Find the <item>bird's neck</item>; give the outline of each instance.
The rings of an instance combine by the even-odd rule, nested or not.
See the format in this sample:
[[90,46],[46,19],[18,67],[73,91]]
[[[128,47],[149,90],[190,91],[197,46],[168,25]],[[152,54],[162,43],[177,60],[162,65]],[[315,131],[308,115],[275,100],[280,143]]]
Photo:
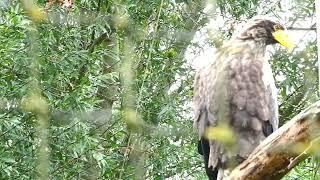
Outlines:
[[223,46],[234,49],[235,53],[237,50],[241,51],[245,50],[255,54],[264,55],[266,51],[266,45],[265,41],[259,41],[252,39],[247,39],[245,40],[236,38],[232,40],[231,40]]

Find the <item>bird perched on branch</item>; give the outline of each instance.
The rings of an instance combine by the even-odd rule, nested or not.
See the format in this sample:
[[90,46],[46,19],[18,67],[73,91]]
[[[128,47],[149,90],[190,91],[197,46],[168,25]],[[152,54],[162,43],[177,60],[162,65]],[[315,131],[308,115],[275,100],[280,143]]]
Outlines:
[[206,172],[210,179],[224,179],[234,167],[246,159],[253,150],[263,140],[274,131],[278,128],[278,108],[275,85],[270,64],[265,56],[266,46],[278,43],[290,49],[293,49],[293,43],[289,39],[283,26],[276,22],[265,19],[255,19],[250,21],[242,31],[219,49],[209,64],[198,71],[195,78],[194,91],[194,104],[195,114],[194,125],[199,134],[198,152],[204,156]]

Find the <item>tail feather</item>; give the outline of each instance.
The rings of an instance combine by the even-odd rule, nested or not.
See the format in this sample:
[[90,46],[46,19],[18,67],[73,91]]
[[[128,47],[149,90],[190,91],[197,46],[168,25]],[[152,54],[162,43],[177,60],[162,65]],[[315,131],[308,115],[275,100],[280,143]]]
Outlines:
[[217,167],[213,168],[211,167],[209,168],[208,166],[210,150],[209,141],[202,137],[198,143],[198,150],[199,154],[203,155],[204,159],[206,173],[209,179],[210,180],[217,180],[218,172],[218,171]]

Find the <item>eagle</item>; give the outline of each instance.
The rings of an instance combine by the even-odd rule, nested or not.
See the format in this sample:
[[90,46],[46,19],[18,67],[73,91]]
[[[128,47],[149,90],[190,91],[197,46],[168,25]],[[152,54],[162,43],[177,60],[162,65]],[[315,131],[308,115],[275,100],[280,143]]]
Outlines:
[[[271,67],[266,56],[266,46],[278,43],[290,49],[293,49],[293,44],[290,40],[284,26],[277,22],[268,19],[256,18],[248,22],[246,26],[226,43],[216,51],[214,56],[210,62],[205,66],[199,69],[195,76],[193,101],[195,114],[194,119],[194,126],[199,135],[198,151],[204,158],[206,173],[210,180],[224,179],[232,169],[246,159],[251,152],[268,136],[278,128],[278,114],[277,93]],[[221,127],[231,131],[231,136],[234,140],[231,146],[221,139],[207,135],[216,131],[221,131]]]

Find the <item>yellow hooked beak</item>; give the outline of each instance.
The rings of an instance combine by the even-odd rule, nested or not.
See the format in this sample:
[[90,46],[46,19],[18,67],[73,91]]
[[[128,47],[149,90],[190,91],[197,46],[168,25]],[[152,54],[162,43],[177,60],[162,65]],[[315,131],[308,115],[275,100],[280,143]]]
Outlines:
[[277,30],[271,34],[273,35],[273,36],[275,40],[276,40],[282,45],[288,49],[290,51],[292,51],[295,46],[294,42],[293,41],[289,36],[287,32],[283,30]]

